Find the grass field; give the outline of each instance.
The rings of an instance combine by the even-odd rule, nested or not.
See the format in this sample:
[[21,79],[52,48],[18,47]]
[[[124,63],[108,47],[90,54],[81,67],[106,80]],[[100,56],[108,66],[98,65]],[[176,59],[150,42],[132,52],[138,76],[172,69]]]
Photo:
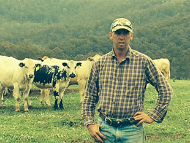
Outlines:
[[[59,143],[63,142],[70,143],[74,142],[79,143],[91,143],[92,141],[90,136],[87,130],[83,125],[83,121],[81,118],[81,111],[80,98],[79,93],[74,90],[78,86],[71,86],[69,92],[64,97],[64,110],[60,111],[54,111],[53,107],[54,101],[54,97],[52,96],[50,97],[52,105],[51,107],[44,105],[39,104],[39,95],[31,96],[30,99],[32,102],[32,107],[29,108],[30,111],[28,113],[24,113],[22,103],[21,104],[21,112],[15,112],[15,102],[13,98],[9,97],[5,97],[2,102],[2,106],[0,110],[0,143],[28,142],[53,143]],[[176,80],[174,83],[171,79],[170,82],[174,90],[174,95],[171,103],[166,117],[162,124],[155,123],[149,124],[144,124],[145,129],[148,143],[190,143],[190,97],[190,80]],[[145,103],[145,113],[152,109],[156,102],[157,94],[153,87],[147,88]]]

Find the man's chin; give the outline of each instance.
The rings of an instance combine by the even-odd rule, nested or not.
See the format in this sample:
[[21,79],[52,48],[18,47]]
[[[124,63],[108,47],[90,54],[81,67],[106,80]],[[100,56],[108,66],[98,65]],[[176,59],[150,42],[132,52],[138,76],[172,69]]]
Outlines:
[[117,46],[118,50],[122,51],[126,49],[125,48],[124,46],[118,46],[118,48]]

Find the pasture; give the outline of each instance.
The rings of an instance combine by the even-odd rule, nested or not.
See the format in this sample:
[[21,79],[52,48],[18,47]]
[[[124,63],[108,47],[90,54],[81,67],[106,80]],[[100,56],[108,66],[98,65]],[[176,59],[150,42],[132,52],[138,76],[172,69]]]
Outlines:
[[[69,87],[64,96],[64,110],[54,111],[53,107],[54,101],[54,97],[52,96],[50,97],[51,103],[51,108],[46,105],[40,105],[40,99],[39,94],[33,94],[29,97],[32,102],[32,107],[29,108],[29,112],[23,113],[23,106],[21,101],[21,112],[15,112],[15,101],[13,97],[4,97],[0,111],[0,143],[28,142],[58,143],[62,142],[69,143],[73,142],[80,143],[91,143],[92,141],[90,136],[87,130],[83,125],[83,121],[81,118],[81,110],[80,98],[77,85]],[[170,82],[174,90],[174,95],[171,103],[166,117],[162,124],[155,123],[149,124],[144,124],[145,129],[148,143],[190,143],[190,97],[190,80],[177,80],[174,82],[171,79]],[[149,87],[146,92],[145,105],[145,113],[152,109],[156,102],[157,93],[153,87]]]

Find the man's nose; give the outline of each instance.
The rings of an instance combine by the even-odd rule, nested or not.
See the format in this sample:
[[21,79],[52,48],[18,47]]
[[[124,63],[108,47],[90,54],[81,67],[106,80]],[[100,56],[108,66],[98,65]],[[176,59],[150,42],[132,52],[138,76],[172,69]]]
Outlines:
[[120,39],[124,39],[125,36],[122,32],[119,36]]

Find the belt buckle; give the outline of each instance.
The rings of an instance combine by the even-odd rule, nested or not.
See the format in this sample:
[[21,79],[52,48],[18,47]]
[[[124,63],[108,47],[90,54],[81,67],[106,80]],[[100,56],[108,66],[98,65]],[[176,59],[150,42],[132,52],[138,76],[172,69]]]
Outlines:
[[120,119],[117,119],[116,122],[117,126],[120,127],[122,126],[122,122],[124,122]]
[[105,120],[106,123],[111,126],[112,124],[112,120],[110,118],[106,117]]

